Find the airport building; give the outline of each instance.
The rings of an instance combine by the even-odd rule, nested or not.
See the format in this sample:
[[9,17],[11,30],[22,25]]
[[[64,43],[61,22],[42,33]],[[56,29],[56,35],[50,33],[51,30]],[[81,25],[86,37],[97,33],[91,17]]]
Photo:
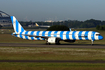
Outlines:
[[0,11],[0,25],[4,27],[8,26],[12,26],[12,21],[11,23],[10,15],[9,15],[6,13],[2,11]]

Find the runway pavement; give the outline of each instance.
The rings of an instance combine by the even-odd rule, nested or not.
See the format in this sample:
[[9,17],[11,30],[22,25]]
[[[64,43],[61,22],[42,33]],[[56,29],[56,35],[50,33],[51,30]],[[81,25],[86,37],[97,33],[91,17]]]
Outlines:
[[93,46],[89,44],[65,44],[55,45],[53,44],[49,45],[41,44],[37,44],[23,43],[0,43],[0,47],[47,47],[51,48],[49,47],[54,48],[83,48],[96,49],[105,49],[105,45],[98,44],[94,44]]
[[97,60],[91,61],[93,60],[88,61],[90,60],[85,61],[81,60],[0,60],[0,62],[25,62],[38,63],[105,63],[105,61],[101,60]]

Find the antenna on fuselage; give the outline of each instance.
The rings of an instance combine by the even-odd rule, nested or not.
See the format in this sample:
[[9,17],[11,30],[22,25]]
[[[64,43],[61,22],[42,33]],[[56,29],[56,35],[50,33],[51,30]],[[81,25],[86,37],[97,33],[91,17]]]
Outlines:
[[68,29],[71,31],[71,28]]

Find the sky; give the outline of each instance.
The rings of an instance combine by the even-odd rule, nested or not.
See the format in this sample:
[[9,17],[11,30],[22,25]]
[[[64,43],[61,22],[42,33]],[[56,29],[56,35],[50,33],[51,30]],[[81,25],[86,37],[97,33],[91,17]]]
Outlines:
[[19,21],[42,21],[51,20],[55,21],[68,20],[75,20],[84,21],[89,19],[104,20],[105,20],[105,0],[0,0],[0,10],[5,12],[11,16],[15,16]]

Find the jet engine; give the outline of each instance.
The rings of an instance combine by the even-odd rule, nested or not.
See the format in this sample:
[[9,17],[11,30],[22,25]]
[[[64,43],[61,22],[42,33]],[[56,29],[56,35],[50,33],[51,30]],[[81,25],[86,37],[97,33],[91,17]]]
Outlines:
[[57,44],[61,44],[59,43],[60,39],[60,38],[53,37],[49,37],[47,41],[47,44],[53,43]]
[[56,43],[56,39],[58,38],[55,37],[49,37],[48,39],[48,43]]

